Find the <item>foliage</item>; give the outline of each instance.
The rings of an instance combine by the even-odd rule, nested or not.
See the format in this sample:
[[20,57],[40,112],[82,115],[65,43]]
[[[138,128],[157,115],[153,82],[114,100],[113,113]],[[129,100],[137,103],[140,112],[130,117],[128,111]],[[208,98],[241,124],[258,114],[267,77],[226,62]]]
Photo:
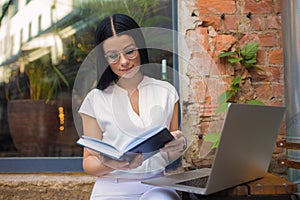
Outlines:
[[[227,61],[232,64],[237,63],[238,63],[243,67],[247,69],[254,68],[260,70],[262,70],[260,68],[255,65],[257,61],[257,57],[258,45],[257,43],[250,42],[240,49],[239,47],[234,51],[230,51],[221,53],[217,56],[220,58],[227,58]],[[229,103],[231,98],[239,92],[241,88],[242,77],[240,76],[235,76],[232,80],[229,89],[228,89],[223,93],[219,96],[218,103],[219,105],[216,111],[217,113],[226,112],[228,104]],[[261,105],[264,103],[258,100],[250,100],[245,103],[250,104],[257,104]]]
[[170,20],[170,18],[161,16],[160,15],[152,16],[156,13],[157,13],[165,8],[163,7],[158,7],[160,1],[156,0],[135,0],[127,1],[129,0],[124,0],[123,2],[125,6],[126,10],[125,11],[126,13],[134,18],[140,26],[150,26],[154,24],[163,20]]
[[235,63],[239,62],[242,66],[244,66],[248,69],[254,67],[258,68],[255,65],[257,61],[257,58],[258,44],[253,42],[251,42],[247,44],[241,49],[239,47],[235,50],[237,51],[232,51],[224,52],[219,54],[218,57],[221,58],[227,57],[229,63]]
[[55,66],[47,63],[42,60],[38,60],[32,63],[31,63],[27,66],[26,67],[25,71],[28,77],[29,83],[30,95],[30,99],[35,100],[39,100],[43,99],[47,102],[51,99],[57,96],[58,89],[62,88],[62,82],[69,88],[69,84],[65,77],[59,69]]
[[91,39],[89,38],[84,38],[84,39],[81,37],[77,39],[76,36],[71,36],[70,39],[71,40],[67,45],[66,49],[68,49],[68,59],[73,60],[79,63],[80,62],[84,61],[83,60],[88,54],[90,50],[90,49],[86,43],[88,43],[84,40],[88,40],[89,43]]
[[[250,42],[242,48],[237,47],[236,51],[231,51],[223,52],[218,55],[219,58],[225,58],[231,64],[238,64],[243,67],[247,70],[251,68],[254,68],[258,70],[263,70],[256,66],[257,59],[258,43]],[[218,97],[218,106],[215,113],[224,113],[227,111],[228,105],[232,100],[235,95],[237,95],[241,88],[241,84],[244,79],[240,76],[235,76],[231,81],[230,87]],[[205,141],[213,143],[211,148],[217,148],[219,141],[220,133],[209,133],[204,138]],[[247,100],[246,104],[264,105],[264,103],[260,101],[255,99]]]
[[211,147],[213,150],[213,148],[217,148],[219,143],[220,133],[218,132],[214,132],[216,133],[211,133],[206,135],[204,139],[205,139],[206,142],[211,142],[213,143]]
[[108,15],[110,15],[113,13],[119,13],[126,14],[130,16],[135,19],[140,26],[144,27],[148,26],[152,26],[159,22],[166,21],[170,21],[171,17],[162,16],[157,14],[157,13],[165,8],[165,6],[158,5],[162,2],[158,0],[132,0],[112,1],[100,0],[102,1],[96,0],[91,0],[87,1],[82,1],[79,5],[78,9],[80,14],[87,17],[91,17],[101,19]]

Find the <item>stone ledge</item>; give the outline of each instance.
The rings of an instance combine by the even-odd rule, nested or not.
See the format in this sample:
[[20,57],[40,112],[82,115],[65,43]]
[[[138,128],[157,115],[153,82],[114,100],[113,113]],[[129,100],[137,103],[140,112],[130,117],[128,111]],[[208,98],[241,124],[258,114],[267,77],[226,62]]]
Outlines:
[[59,200],[63,199],[66,200],[70,199],[83,200],[88,200],[90,196],[96,177],[89,176],[83,173],[35,173],[25,174],[0,174],[0,199],[13,200],[33,199],[44,200],[44,199]]

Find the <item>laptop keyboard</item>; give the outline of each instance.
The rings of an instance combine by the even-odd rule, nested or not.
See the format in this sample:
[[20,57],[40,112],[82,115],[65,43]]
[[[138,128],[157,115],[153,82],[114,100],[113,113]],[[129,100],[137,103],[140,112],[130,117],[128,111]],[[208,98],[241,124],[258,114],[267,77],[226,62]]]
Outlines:
[[207,183],[208,179],[209,176],[204,176],[206,177],[202,177],[190,180],[177,183],[177,184],[181,184],[183,185],[196,187],[205,188]]

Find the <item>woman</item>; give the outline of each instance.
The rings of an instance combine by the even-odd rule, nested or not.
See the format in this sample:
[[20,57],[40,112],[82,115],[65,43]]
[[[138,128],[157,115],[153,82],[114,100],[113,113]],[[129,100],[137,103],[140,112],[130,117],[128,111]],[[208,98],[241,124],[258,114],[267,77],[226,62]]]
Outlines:
[[98,26],[95,37],[96,44],[99,51],[98,63],[99,67],[107,66],[99,80],[97,87],[89,92],[83,102],[79,110],[82,119],[84,135],[100,139],[120,148],[124,147],[130,140],[146,130],[159,125],[167,127],[175,138],[165,146],[156,154],[145,161],[142,154],[137,154],[132,161],[117,161],[106,157],[86,148],[84,149],[83,162],[83,167],[86,173],[99,177],[96,182],[92,192],[91,199],[168,199],[173,200],[179,199],[178,194],[173,190],[141,184],[141,180],[148,178],[163,175],[165,167],[173,161],[180,157],[186,145],[185,139],[182,134],[178,129],[178,95],[174,87],[167,82],[154,79],[144,75],[141,70],[141,66],[149,65],[148,56],[143,35],[135,21],[127,15],[119,14],[115,14],[104,19]]

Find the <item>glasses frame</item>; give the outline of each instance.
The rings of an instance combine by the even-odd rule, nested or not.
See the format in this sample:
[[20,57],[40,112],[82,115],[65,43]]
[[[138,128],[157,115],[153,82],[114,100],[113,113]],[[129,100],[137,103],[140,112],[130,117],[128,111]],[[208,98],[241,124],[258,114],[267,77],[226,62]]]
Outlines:
[[129,49],[124,49],[120,51],[116,51],[114,52],[118,53],[118,57],[114,59],[109,58],[109,53],[105,54],[104,56],[109,64],[115,64],[119,62],[121,54],[123,54],[123,57],[124,55],[127,59],[132,60],[136,58],[138,54],[138,51],[136,54],[134,57],[128,57],[129,55],[125,54],[129,52],[129,51],[133,51],[135,52],[139,50],[138,49],[136,46],[135,48]]

